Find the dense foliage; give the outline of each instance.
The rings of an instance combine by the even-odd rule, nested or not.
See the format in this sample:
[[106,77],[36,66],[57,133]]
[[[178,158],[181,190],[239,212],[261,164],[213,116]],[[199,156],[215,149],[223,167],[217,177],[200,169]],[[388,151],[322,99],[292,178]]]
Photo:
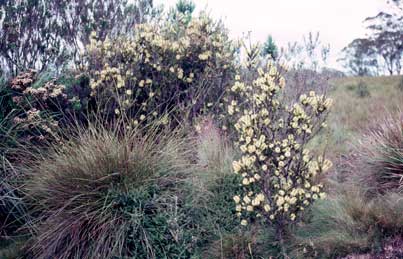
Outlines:
[[[331,88],[328,79],[341,74],[324,68],[330,48],[320,42],[318,34],[308,34],[302,43],[289,44],[288,48],[279,50],[270,37],[264,46],[247,38],[235,43],[221,21],[216,21],[204,12],[196,15],[193,1],[181,0],[166,14],[160,13],[149,0],[130,1],[118,0],[96,1],[22,1],[0,2],[0,62],[2,66],[0,86],[0,258],[111,258],[338,258],[366,253],[371,258],[383,254],[392,258],[402,258],[403,208],[402,201],[403,153],[402,116],[391,116],[368,128],[349,113],[379,115],[380,102],[389,104],[389,99],[401,100],[398,84],[393,84],[393,90],[375,87],[365,78],[354,79],[345,89]],[[366,73],[366,53],[357,52],[351,64],[362,74]],[[352,149],[337,150],[345,139],[357,137],[357,132],[363,135]],[[326,94],[338,96],[332,113],[333,102]]]
[[173,23],[139,25],[133,37],[124,36],[113,40],[98,41],[95,33],[88,48],[88,72],[91,78],[91,94],[102,108],[99,112],[107,118],[123,115],[133,118],[133,124],[151,120],[162,114],[171,113],[171,117],[179,121],[183,119],[192,119],[216,105],[223,93],[225,85],[234,73],[235,49],[221,23],[215,21],[204,15],[193,19],[188,24],[181,23],[175,27]]

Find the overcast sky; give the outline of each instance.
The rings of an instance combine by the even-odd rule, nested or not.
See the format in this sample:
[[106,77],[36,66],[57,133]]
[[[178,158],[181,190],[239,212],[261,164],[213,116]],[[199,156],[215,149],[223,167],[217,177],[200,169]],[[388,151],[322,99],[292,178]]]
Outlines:
[[[329,43],[331,47],[329,66],[339,68],[340,66],[336,61],[340,54],[340,50],[355,38],[365,35],[365,29],[362,22],[366,17],[376,15],[380,10],[384,9],[386,0],[194,0],[197,7],[196,11],[207,9],[215,18],[222,18],[229,29],[232,37],[237,38],[250,31],[252,32],[252,39],[264,42],[270,33],[279,46],[285,46],[287,42],[302,40],[302,36],[311,31],[315,32],[319,31],[321,35],[321,41],[324,43]],[[177,0],[155,0],[155,3],[159,4],[163,3],[167,6],[171,6],[175,4]]]

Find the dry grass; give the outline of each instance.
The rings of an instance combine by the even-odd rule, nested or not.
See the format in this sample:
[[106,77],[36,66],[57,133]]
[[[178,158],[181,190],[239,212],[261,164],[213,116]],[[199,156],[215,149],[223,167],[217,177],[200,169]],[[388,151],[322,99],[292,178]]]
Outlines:
[[[331,130],[330,141],[331,151],[338,155],[347,153],[350,148],[348,143],[355,142],[357,136],[361,135],[363,130],[367,128],[373,121],[383,117],[385,111],[394,112],[399,108],[403,100],[403,92],[399,90],[397,86],[401,78],[397,76],[390,77],[386,76],[380,77],[350,77],[335,79],[331,81],[334,90],[328,94],[335,100],[328,122]],[[351,87],[357,87],[360,81],[364,82],[368,87],[370,94],[368,97],[360,98],[356,95],[355,90]]]
[[337,194],[333,194],[331,198],[316,203],[307,217],[307,222],[298,229],[295,236],[295,244],[299,244],[294,251],[295,256],[299,258],[337,258],[355,253],[363,253],[382,250],[382,244],[392,237],[400,236],[403,232],[403,198],[400,194],[394,193],[389,193],[385,195],[380,195],[370,199],[366,197],[365,192],[353,186],[353,187],[342,190]]
[[385,114],[383,118],[377,120],[360,139],[353,150],[350,161],[352,174],[352,181],[362,184],[364,188],[368,188],[374,191],[382,193],[395,190],[403,191],[403,113],[400,112],[395,114]]

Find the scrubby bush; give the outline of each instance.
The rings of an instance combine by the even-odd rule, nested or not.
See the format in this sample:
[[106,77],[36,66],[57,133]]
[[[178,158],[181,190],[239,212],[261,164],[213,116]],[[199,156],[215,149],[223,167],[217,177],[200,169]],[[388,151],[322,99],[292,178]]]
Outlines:
[[17,169],[27,177],[25,188],[27,203],[32,206],[31,211],[36,218],[34,222],[34,235],[28,247],[28,254],[34,258],[123,258],[127,257],[140,258],[189,258],[189,254],[192,249],[192,237],[188,235],[185,215],[183,210],[184,194],[181,185],[188,176],[185,169],[188,163],[188,154],[184,145],[185,140],[179,132],[172,133],[162,132],[149,127],[146,133],[140,130],[120,131],[121,126],[111,129],[95,124],[85,130],[79,129],[63,143],[52,145],[47,152],[36,154],[33,159],[24,162]]
[[368,97],[370,96],[370,92],[367,84],[362,80],[360,80],[356,88],[356,93],[358,97],[363,98]]
[[233,78],[234,62],[235,58],[234,54],[235,50],[228,38],[227,32],[220,22],[216,22],[203,14],[198,17],[192,18],[189,23],[174,23],[168,22],[156,24],[150,23],[137,26],[133,37],[120,37],[112,40],[98,41],[97,35],[93,35],[91,43],[88,47],[87,70],[91,78],[91,94],[102,108],[99,112],[106,118],[120,117],[123,113],[133,119],[133,125],[154,119],[161,114],[168,112],[174,120],[191,119],[208,109],[217,104],[224,91],[223,84]]
[[2,116],[7,125],[3,127],[3,132],[7,132],[7,138],[32,144],[43,144],[57,136],[57,131],[60,127],[64,127],[78,120],[82,122],[86,112],[89,111],[89,102],[88,79],[82,75],[74,75],[70,73],[57,77],[51,72],[46,72],[39,74],[35,70],[30,70],[20,74],[5,84],[4,89],[3,102],[7,103],[2,111]]
[[[300,219],[300,214],[316,200],[324,197],[323,185],[316,182],[317,176],[329,169],[332,163],[321,156],[317,157],[308,150],[306,146],[322,127],[332,101],[324,96],[311,92],[307,95],[302,95],[297,103],[292,106],[286,106],[279,100],[281,91],[284,86],[284,80],[279,74],[273,64],[269,63],[265,69],[259,67],[255,68],[243,82],[238,75],[227,97],[228,104],[227,108],[228,115],[234,121],[238,139],[237,143],[241,152],[241,158],[233,162],[233,171],[242,177],[243,190],[234,197],[237,214],[241,219],[241,225],[247,225],[249,219],[257,218],[273,226],[276,231],[276,237],[280,242],[280,247],[284,248],[283,241],[287,226]],[[250,76],[256,74],[256,78]]]

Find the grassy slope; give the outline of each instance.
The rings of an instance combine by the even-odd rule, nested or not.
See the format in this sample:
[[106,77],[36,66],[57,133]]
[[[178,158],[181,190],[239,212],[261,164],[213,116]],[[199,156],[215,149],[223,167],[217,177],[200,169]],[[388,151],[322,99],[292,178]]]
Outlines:
[[[403,91],[398,90],[397,87],[401,77],[393,76],[395,77],[365,77],[361,78],[355,77],[349,77],[332,80],[331,83],[335,89],[329,94],[335,101],[334,107],[328,122],[329,126],[329,141],[327,144],[331,158],[332,157],[346,154],[349,148],[349,143],[353,143],[364,129],[375,120],[383,115],[386,109],[390,112],[396,111],[399,107],[403,105]],[[368,85],[370,96],[362,98],[358,96],[356,87],[361,79]],[[0,242],[0,258],[11,258],[10,252],[16,249],[7,247],[8,244]],[[318,140],[321,144],[325,144],[322,137]],[[7,248],[2,248],[3,245]]]
[[[353,143],[363,130],[375,122],[379,118],[385,114],[385,110],[389,112],[394,112],[402,106],[403,100],[403,92],[397,88],[401,77],[397,76],[384,76],[380,77],[349,77],[331,80],[331,84],[335,87],[329,95],[335,100],[333,110],[328,121],[330,131],[329,134],[330,136],[328,146],[330,153],[337,156],[346,153],[349,148],[349,143]],[[361,79],[367,84],[370,96],[366,97],[359,97],[357,90],[357,86]]]

